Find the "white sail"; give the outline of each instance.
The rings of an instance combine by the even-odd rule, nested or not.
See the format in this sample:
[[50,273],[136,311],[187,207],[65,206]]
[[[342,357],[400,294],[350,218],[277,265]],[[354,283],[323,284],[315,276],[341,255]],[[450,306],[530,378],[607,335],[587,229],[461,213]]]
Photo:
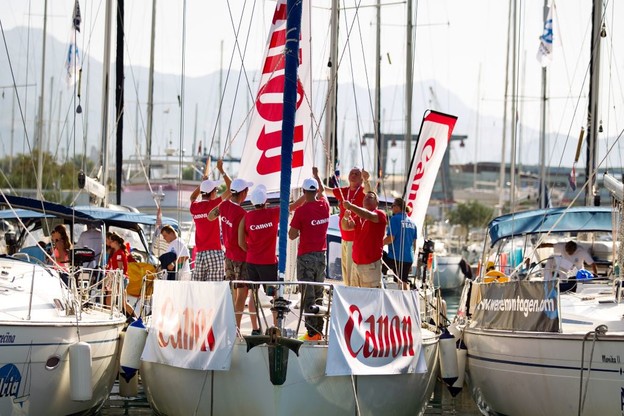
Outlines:
[[[267,44],[267,50],[262,68],[262,75],[252,114],[248,135],[242,155],[239,176],[256,184],[263,183],[269,192],[279,190],[280,176],[281,148],[283,109],[284,68],[285,62],[284,52],[286,36],[286,0],[279,0],[276,5]],[[297,109],[295,125],[291,188],[300,187],[304,179],[310,176],[313,164],[310,95],[311,88],[310,53],[309,4],[303,7],[301,27],[300,58],[297,100]]]

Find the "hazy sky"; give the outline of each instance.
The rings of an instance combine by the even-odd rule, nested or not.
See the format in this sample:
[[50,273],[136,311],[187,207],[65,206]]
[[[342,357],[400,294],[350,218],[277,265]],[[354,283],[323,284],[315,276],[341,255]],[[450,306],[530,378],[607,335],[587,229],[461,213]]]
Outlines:
[[[429,80],[445,87],[476,113],[471,116],[461,115],[455,132],[473,137],[485,131],[491,136],[495,128],[478,122],[488,116],[502,117],[508,18],[508,3],[501,0],[422,0],[413,2],[417,18],[414,73],[416,80]],[[586,120],[589,46],[591,26],[591,0],[566,0],[556,2],[554,17],[554,50],[549,72],[549,91],[550,98],[548,128],[550,132],[549,154],[553,165],[569,163],[573,157],[579,130]],[[238,30],[241,52],[248,41],[243,64],[248,71],[260,68],[270,21],[275,5],[274,1],[260,0],[254,1],[234,0],[186,0],[186,76],[197,76],[218,71],[221,66],[221,42],[223,42],[223,66],[227,68],[234,46],[235,34]],[[375,15],[374,1],[343,0],[341,4],[346,8],[341,15],[340,84],[355,81],[358,85],[374,87]],[[521,123],[527,129],[539,130],[540,67],[535,57],[543,25],[543,0],[519,1],[519,94],[522,98],[519,110]],[[624,53],[623,36],[612,22],[624,22],[624,2],[605,0],[607,35],[602,50],[603,62],[602,83],[608,94],[604,94],[601,109],[605,138],[618,136],[624,124],[622,106],[624,102],[622,82]],[[382,11],[382,85],[400,85],[393,92],[398,103],[403,101],[406,4],[401,1],[384,0]],[[183,1],[159,0],[157,5],[156,72],[181,73]],[[151,4],[149,0],[126,0],[126,65],[148,66]],[[312,2],[313,73],[316,79],[327,77],[326,65],[329,46],[329,0]],[[105,0],[82,1],[82,45],[96,60],[101,57]],[[17,26],[42,27],[43,0],[4,0],[1,19],[5,31]],[[48,31],[62,42],[69,42],[73,0],[48,1]],[[434,92],[435,96],[425,91],[414,97],[415,108],[431,106],[451,113],[456,104],[450,96],[440,96]],[[480,138],[489,155],[488,160],[500,160],[499,137]],[[401,132],[402,116],[387,115],[391,132]],[[455,157],[466,163],[483,150],[475,149]],[[235,53],[232,68],[241,69],[241,58]],[[623,165],[618,155],[608,163]],[[357,9],[359,18],[355,19],[355,5],[368,6]],[[345,49],[348,28],[350,49]],[[420,123],[414,120],[415,130]]]

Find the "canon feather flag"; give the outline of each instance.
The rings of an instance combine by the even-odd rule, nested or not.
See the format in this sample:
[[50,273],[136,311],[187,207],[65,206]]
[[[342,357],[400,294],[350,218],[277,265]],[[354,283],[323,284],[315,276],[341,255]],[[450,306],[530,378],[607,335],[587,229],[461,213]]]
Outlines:
[[546,67],[550,63],[552,59],[553,35],[553,30],[552,11],[553,7],[550,7],[548,13],[546,21],[544,22],[544,26],[543,33],[540,37],[540,43],[537,54],[537,60],[541,63],[542,67]]

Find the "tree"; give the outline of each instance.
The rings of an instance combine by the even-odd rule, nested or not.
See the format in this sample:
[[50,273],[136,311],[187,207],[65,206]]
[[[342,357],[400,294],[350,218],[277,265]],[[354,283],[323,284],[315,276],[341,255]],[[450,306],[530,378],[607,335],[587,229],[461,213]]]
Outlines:
[[453,209],[449,213],[448,218],[450,223],[463,226],[466,236],[471,228],[476,227],[483,228],[493,218],[494,210],[493,208],[486,206],[476,201],[471,201],[464,203],[460,203]]

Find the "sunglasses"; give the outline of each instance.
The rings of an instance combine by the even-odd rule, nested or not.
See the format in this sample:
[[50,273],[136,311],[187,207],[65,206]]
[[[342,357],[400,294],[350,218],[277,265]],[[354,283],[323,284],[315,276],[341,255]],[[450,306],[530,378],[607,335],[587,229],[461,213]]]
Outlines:
[[53,242],[57,243],[61,241],[61,239],[53,239]]

